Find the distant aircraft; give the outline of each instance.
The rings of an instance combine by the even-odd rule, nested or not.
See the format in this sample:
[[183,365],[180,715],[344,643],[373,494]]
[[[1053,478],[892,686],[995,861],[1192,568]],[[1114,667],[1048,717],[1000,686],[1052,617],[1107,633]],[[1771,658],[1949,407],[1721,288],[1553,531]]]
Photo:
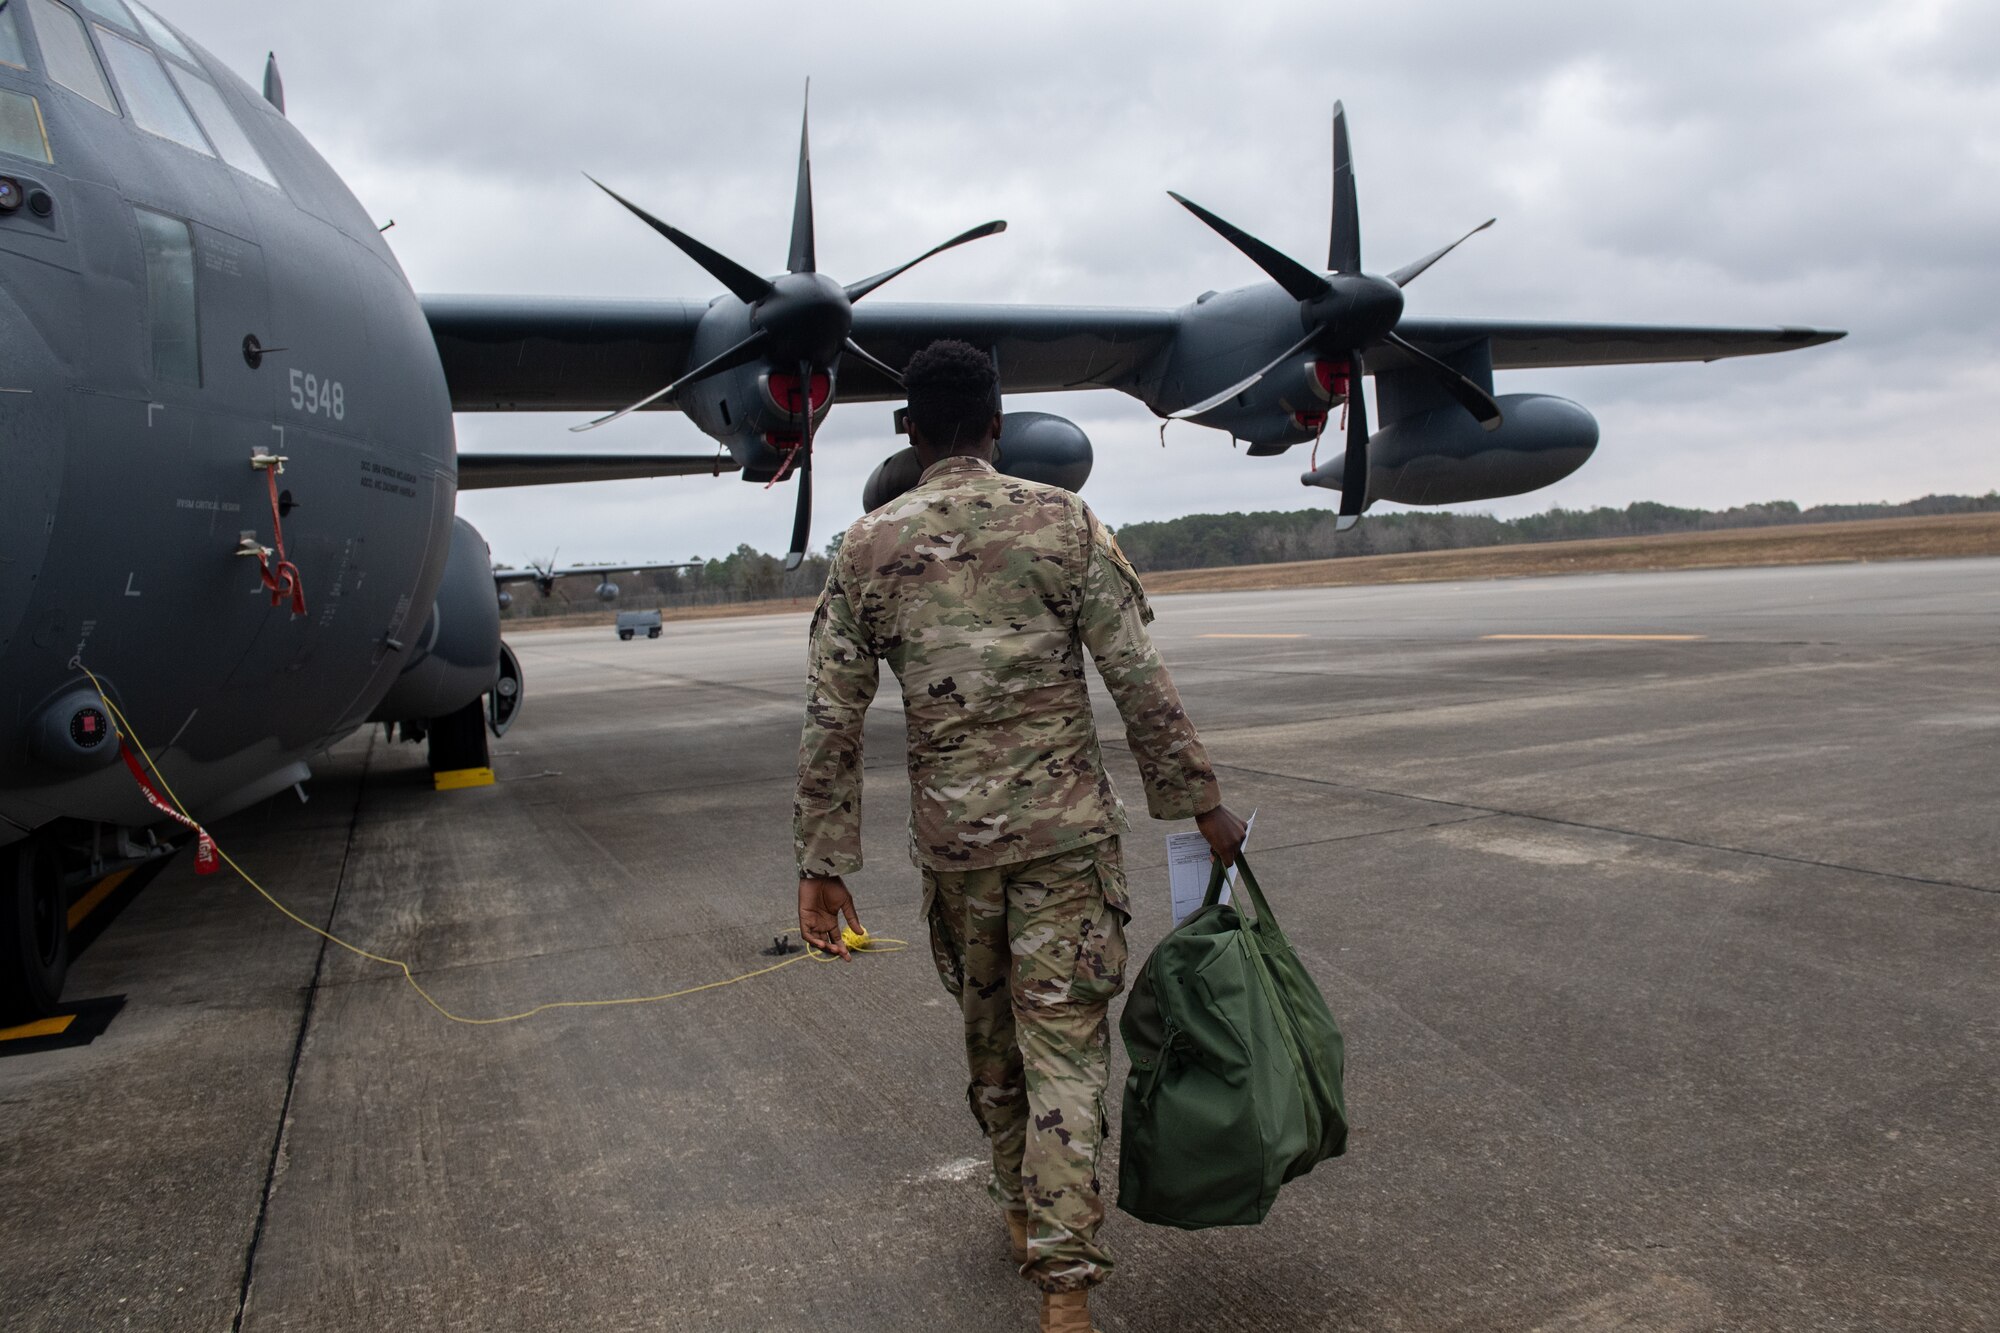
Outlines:
[[494,569],[492,574],[497,590],[497,604],[503,611],[513,604],[506,585],[523,582],[532,583],[543,597],[551,595],[557,582],[566,577],[593,576],[600,580],[593,592],[600,601],[611,602],[618,599],[621,589],[609,576],[615,573],[643,573],[704,567],[701,562],[634,564],[590,564],[556,567],[552,556],[549,565],[533,565],[528,569]]
[[[489,779],[487,733],[505,726],[520,701],[520,671],[503,645],[487,544],[453,509],[459,489],[640,476],[719,474],[800,481],[792,558],[805,552],[814,430],[833,400],[898,398],[898,367],[934,337],[958,336],[994,350],[1008,393],[1109,386],[1275,453],[1317,437],[1333,407],[1347,403],[1346,457],[1307,478],[1340,485],[1347,515],[1377,498],[1439,503],[1532,490],[1581,465],[1597,435],[1582,407],[1530,394],[1491,398],[1491,368],[1698,359],[1799,348],[1840,335],[1804,329],[1699,329],[1402,318],[1400,289],[1437,255],[1379,279],[1361,273],[1343,118],[1336,116],[1336,205],[1330,273],[1320,275],[1202,212],[1273,281],[1158,310],[859,302],[912,265],[841,286],[818,272],[807,145],[802,132],[787,272],[764,278],[626,203],[728,290],[714,302],[416,296],[369,215],[288,120],[275,58],[259,95],[137,0],[0,0],[0,430],[9,468],[0,508],[0,1015],[45,1013],[59,998],[67,968],[69,895],[111,867],[156,853],[157,794],[169,787],[199,820],[214,820],[308,778],[308,758],[373,719],[425,737],[441,787]],[[452,412],[529,409],[619,414],[676,407],[725,447],[722,455],[457,454]],[[1000,462],[1010,473],[1076,487],[1089,475],[1090,441],[1071,423],[1044,413],[1008,413]],[[1370,436],[1355,390],[1364,372],[1377,375],[1384,430]],[[914,477],[905,451],[878,468],[870,490],[891,495]],[[91,676],[151,749],[150,769],[114,725]],[[989,222],[912,261],[1002,229]]]

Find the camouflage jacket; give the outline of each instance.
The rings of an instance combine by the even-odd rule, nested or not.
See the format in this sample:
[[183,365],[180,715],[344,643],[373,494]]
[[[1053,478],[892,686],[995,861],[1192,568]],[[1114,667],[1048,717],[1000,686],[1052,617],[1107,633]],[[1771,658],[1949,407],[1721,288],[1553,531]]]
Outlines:
[[907,733],[912,861],[933,869],[974,869],[1052,855],[1124,832],[1124,812],[1101,761],[1082,657],[1087,648],[1121,713],[1155,819],[1189,818],[1219,803],[1217,784],[1201,744],[1144,626],[1152,617],[1136,573],[1088,508],[1070,492],[1000,475],[985,461],[954,456],[927,470],[916,488],[853,524],[840,545],[812,622],[808,693],[795,816],[796,848],[802,874],[842,875],[859,869],[863,722],[885,660],[902,684]]

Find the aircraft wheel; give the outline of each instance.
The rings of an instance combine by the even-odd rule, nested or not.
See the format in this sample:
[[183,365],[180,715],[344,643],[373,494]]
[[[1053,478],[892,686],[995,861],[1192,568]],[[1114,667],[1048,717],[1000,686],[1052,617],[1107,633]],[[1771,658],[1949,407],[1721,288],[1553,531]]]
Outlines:
[[59,1005],[69,963],[67,904],[61,881],[60,867],[53,850],[30,840],[0,851],[0,1020],[11,1024],[46,1016]]

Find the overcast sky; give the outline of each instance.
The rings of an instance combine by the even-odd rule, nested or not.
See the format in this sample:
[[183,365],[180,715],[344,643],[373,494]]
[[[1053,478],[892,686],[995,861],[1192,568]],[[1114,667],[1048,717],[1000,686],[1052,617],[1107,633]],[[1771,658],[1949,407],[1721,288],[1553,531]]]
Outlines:
[[[159,0],[162,13],[255,83],[267,49],[279,54],[292,118],[380,219],[418,291],[709,298],[713,280],[583,180],[585,170],[755,270],[784,267],[802,83],[810,75],[820,267],[842,281],[869,275],[991,216],[1011,230],[933,261],[889,288],[894,299],[1173,305],[1262,276],[1164,195],[1173,187],[1310,264],[1325,255],[1331,103],[1344,98],[1353,132],[1367,268],[1386,273],[1494,214],[1501,220],[1410,288],[1410,314],[1816,326],[1852,331],[1833,347],[1706,365],[1502,373],[1497,388],[1572,396],[1598,415],[1604,436],[1594,460],[1558,487],[1478,507],[1505,514],[1648,499],[1713,507],[1769,499],[1867,501],[2000,486],[2000,4],[1685,0],[1677,5],[1236,3],[752,4],[377,2],[275,6],[250,0]],[[722,554],[741,542],[780,552],[790,531],[791,491],[699,478],[469,494],[459,504],[501,558],[636,559]],[[1158,422],[1133,399],[1105,392],[1012,400],[1076,418],[1097,445],[1088,499],[1113,524],[1214,510],[1331,507],[1337,496],[1298,485],[1305,453],[1249,460],[1222,433]],[[894,443],[885,404],[837,407],[820,440],[816,543],[858,515],[861,481]],[[459,417],[462,450],[573,447],[564,414]],[[652,414],[595,433],[584,447],[703,451],[709,443],[678,414]]]

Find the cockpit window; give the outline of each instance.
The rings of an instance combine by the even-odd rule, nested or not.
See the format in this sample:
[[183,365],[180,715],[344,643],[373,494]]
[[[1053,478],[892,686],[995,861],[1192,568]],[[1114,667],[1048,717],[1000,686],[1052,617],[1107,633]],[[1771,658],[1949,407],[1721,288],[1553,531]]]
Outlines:
[[82,20],[73,10],[52,0],[27,0],[50,79],[117,115],[117,106],[91,45]]
[[261,155],[232,115],[214,85],[170,63],[168,69],[199,123],[225,162],[239,170],[275,188],[278,183]]
[[158,58],[149,49],[99,26],[102,49],[134,122],[145,130],[205,155],[213,155],[211,148],[168,77]]
[[195,285],[194,249],[190,229],[185,221],[136,207],[134,211],[146,264],[152,376],[156,379],[198,387],[201,381]]
[[146,35],[150,37],[158,49],[191,65],[200,65],[195,57],[188,49],[162,21],[142,5],[133,2],[129,7],[138,20]]
[[82,6],[96,16],[114,23],[130,31],[137,31],[137,25],[121,0],[79,0]]
[[27,62],[10,3],[5,0],[0,0],[0,63],[26,68]]
[[45,163],[52,163],[52,159],[38,101],[32,96],[0,88],[0,154],[9,154]]

